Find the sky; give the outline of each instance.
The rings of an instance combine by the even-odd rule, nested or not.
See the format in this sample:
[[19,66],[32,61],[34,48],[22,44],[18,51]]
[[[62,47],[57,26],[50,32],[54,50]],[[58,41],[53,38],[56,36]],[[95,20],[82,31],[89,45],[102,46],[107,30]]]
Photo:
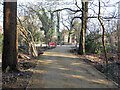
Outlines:
[[[40,2],[41,6],[42,5],[46,3],[47,4],[49,2],[54,2],[54,4],[58,4],[56,7],[56,9],[65,7],[69,7],[74,9],[75,5],[71,4],[71,2],[75,1],[73,0],[59,0],[59,3],[55,1],[58,1],[56,0],[18,0],[17,4],[18,2],[18,4],[22,3],[27,4],[28,2],[31,3],[29,2],[36,4],[38,2]],[[104,14],[107,14],[109,12],[113,13],[114,10],[117,9],[118,6],[116,5],[114,9],[113,6],[109,7],[106,8],[106,12],[104,11],[103,10]],[[3,11],[3,5],[0,4],[0,25],[3,26],[3,14],[2,9]],[[120,0],[110,0],[110,2],[109,4],[112,5],[119,1],[120,1]],[[67,15],[66,17],[67,12],[66,11],[62,11],[61,15],[64,15],[64,18],[67,18]],[[78,1],[78,5],[82,4],[81,3],[81,0],[76,0]],[[98,1],[96,0],[91,0],[95,2],[94,3]],[[97,9],[97,5],[96,8],[94,7],[97,12],[98,7]],[[94,12],[92,10],[89,12]],[[106,2],[109,1],[109,0],[106,0]],[[63,28],[62,24],[61,25]]]

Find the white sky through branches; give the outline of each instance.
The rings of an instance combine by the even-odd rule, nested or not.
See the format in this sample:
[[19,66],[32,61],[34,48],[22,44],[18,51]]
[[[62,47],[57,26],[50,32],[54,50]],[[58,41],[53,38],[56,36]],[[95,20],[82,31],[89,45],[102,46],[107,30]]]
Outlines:
[[[39,2],[40,5],[41,3],[41,7],[43,5],[51,4],[51,6],[55,6],[54,5],[57,7],[52,9],[54,9],[67,8],[65,7],[70,8],[77,10],[76,9],[78,8],[74,5],[75,1],[76,0],[17,0],[18,2],[16,3],[20,4],[21,3],[25,5],[25,4],[30,3],[37,4]],[[103,11],[105,16],[110,16],[111,15],[112,17],[112,14],[117,14],[117,13],[113,11],[117,11],[118,6],[117,2],[119,2],[120,0],[101,0],[105,2],[105,3],[106,4],[102,3],[102,6],[104,5],[106,7],[102,7],[102,9],[102,13]],[[90,8],[93,8],[96,12],[97,14],[98,8],[97,4],[98,6],[98,0],[87,0],[95,3],[92,3],[96,5],[91,6],[93,5],[90,6],[89,4]],[[4,26],[3,25],[3,5],[0,4],[0,9],[1,7],[0,12],[0,25]],[[67,12],[66,11],[62,11],[61,15],[63,15],[63,18],[66,19],[67,17]],[[90,13],[88,14],[91,16],[93,16],[94,12],[93,10],[89,10]],[[78,4],[81,8],[81,0],[77,0],[78,2]],[[63,27],[61,23],[60,25]],[[106,2],[111,1],[108,3]]]

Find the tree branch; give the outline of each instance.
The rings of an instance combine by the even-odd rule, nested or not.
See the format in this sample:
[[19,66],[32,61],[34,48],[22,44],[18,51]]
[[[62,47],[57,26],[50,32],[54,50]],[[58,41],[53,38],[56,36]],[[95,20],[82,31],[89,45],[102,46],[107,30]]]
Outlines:
[[77,1],[78,0],[75,0],[75,4],[77,7],[78,8],[81,10],[83,10],[78,6]]
[[69,10],[76,13],[82,11],[82,9],[78,10],[74,10],[70,8],[62,8],[64,9],[60,9],[53,11],[53,13],[59,11],[65,10]]

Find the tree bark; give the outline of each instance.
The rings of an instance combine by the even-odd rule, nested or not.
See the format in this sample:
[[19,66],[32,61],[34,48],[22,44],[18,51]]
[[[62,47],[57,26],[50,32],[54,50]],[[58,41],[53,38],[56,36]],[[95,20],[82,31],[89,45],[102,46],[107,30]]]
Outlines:
[[105,28],[103,23],[101,19],[101,0],[99,0],[99,8],[98,19],[101,25],[103,30],[102,35],[102,41],[104,52],[106,64],[106,70],[108,73],[108,61],[106,49],[105,40]]
[[2,70],[5,71],[6,71],[6,68],[9,68],[9,70],[17,70],[18,68],[17,60],[18,48],[17,32],[17,4],[17,0],[16,1],[16,2],[12,2],[12,0],[6,0],[6,2],[4,2],[4,34],[3,47],[2,62]]
[[58,39],[57,43],[60,44],[61,41],[59,40],[61,39],[60,34],[60,30],[59,32],[60,28],[60,12],[57,12],[57,39]]
[[[119,25],[118,28],[119,26],[118,31],[118,60],[120,60],[120,23]],[[119,62],[120,64],[120,61]]]
[[[118,20],[118,60],[120,60],[120,20]],[[119,9],[118,14],[119,16],[118,17],[120,18],[120,3],[119,1],[118,11]],[[120,64],[120,61],[119,62]]]
[[85,41],[86,33],[87,23],[88,9],[88,2],[82,2],[82,11],[83,9],[82,14],[82,27],[80,35],[79,49],[79,54],[85,55]]
[[72,35],[71,28],[68,35],[68,43],[70,43],[71,33]]

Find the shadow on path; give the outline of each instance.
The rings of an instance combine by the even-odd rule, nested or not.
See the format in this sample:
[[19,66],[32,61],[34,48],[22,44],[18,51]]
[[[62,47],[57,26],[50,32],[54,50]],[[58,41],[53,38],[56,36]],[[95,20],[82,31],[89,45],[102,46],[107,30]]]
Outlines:
[[78,56],[72,54],[68,52],[69,48],[65,47],[57,47],[57,48],[50,50],[46,51],[44,54],[39,57],[38,63],[35,69],[30,69],[28,70],[34,72],[34,73],[29,83],[28,88],[115,88],[116,86],[112,82],[107,80],[104,76],[103,74],[98,71],[92,66],[85,62],[81,59],[77,57]]

